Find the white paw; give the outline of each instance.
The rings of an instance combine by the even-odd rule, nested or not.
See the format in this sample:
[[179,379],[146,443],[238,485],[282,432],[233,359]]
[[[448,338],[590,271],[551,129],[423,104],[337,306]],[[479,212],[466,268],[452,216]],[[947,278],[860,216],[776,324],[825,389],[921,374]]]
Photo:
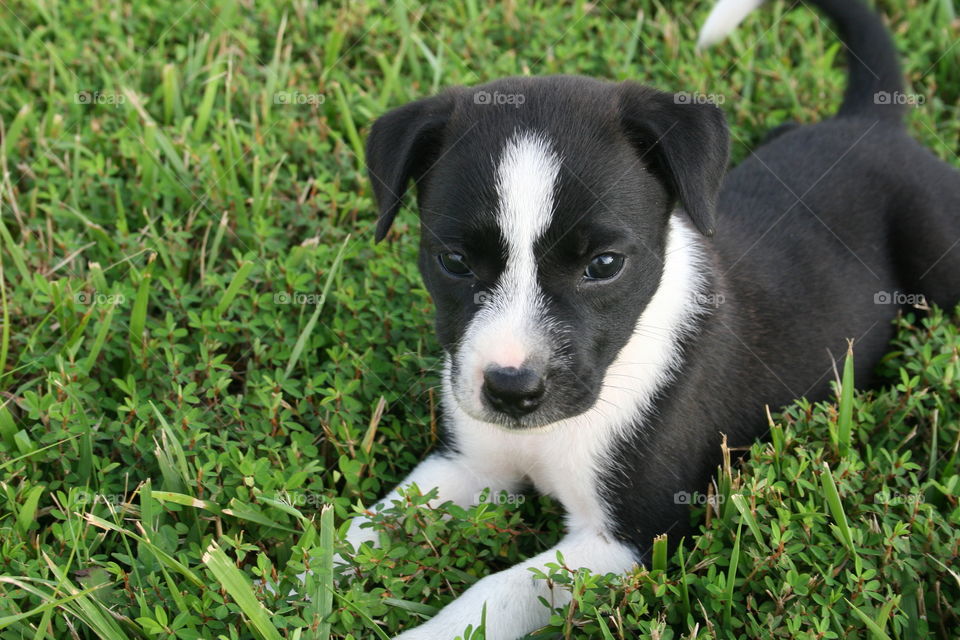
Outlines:
[[396,636],[394,636],[392,640],[453,640],[455,636],[444,637],[444,636],[436,634],[428,630],[425,630],[425,626],[420,626],[402,633]]
[[[457,600],[445,607],[436,615],[415,628],[405,631],[394,638],[394,640],[452,640],[463,637],[467,628],[477,629],[482,615],[483,607],[475,608],[472,603]],[[501,635],[495,636],[497,640],[514,640],[515,636]],[[491,637],[488,633],[487,637]]]

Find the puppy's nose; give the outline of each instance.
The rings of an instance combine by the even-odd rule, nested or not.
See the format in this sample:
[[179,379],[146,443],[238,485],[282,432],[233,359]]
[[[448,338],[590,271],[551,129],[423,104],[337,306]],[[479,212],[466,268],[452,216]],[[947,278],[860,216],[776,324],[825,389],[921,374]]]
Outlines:
[[530,368],[502,367],[493,366],[484,371],[484,382],[481,390],[486,400],[494,409],[515,417],[520,417],[534,411],[541,403],[545,389],[544,381],[538,373]]

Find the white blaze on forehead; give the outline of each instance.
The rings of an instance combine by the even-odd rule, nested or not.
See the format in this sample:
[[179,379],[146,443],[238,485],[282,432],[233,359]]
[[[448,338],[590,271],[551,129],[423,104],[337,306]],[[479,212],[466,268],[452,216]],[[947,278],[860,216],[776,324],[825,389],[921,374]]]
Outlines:
[[543,136],[528,132],[514,134],[505,145],[496,171],[496,189],[498,197],[497,220],[506,249],[506,267],[500,278],[493,306],[496,312],[485,320],[495,326],[499,326],[505,331],[485,345],[490,364],[519,367],[529,355],[537,336],[542,312],[542,295],[537,279],[537,268],[534,246],[550,225],[554,206],[554,193],[561,163]]
[[512,258],[516,266],[529,266],[527,260],[533,260],[533,244],[546,230],[551,220],[554,202],[554,192],[560,167],[560,160],[552,151],[546,139],[541,135],[528,132],[514,134],[505,145],[496,171],[496,187],[498,198],[497,220],[508,248],[508,262]]
[[499,158],[495,174],[497,201],[496,219],[505,247],[506,266],[484,307],[473,318],[467,330],[461,351],[462,390],[468,394],[479,393],[483,370],[489,366],[518,367],[528,360],[545,360],[547,356],[544,335],[544,317],[542,293],[537,280],[537,266],[534,246],[549,226],[553,215],[555,191],[560,168],[560,159],[552,150],[548,141],[543,135],[530,132],[518,132],[507,141]]

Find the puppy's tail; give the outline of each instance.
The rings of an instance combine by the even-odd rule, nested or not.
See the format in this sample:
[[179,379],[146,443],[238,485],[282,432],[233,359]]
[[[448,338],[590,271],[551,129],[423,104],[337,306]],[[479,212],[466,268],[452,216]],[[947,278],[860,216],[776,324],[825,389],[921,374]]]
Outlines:
[[[860,0],[805,0],[804,4],[810,4],[819,8],[838,25],[841,38],[848,50],[849,80],[843,103],[837,116],[862,116],[902,121],[905,108],[903,97],[903,76],[894,42],[880,17]],[[728,36],[747,15],[762,4],[765,0],[719,0],[702,27],[697,47],[704,48],[716,44]]]

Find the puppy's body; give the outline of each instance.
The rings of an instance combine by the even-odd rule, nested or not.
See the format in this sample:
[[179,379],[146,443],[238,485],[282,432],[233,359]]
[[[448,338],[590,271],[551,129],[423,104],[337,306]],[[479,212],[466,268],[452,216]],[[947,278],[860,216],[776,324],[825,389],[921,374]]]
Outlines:
[[[854,57],[847,96],[837,118],[787,130],[764,145],[720,183],[727,157],[727,134],[720,113],[712,106],[680,104],[672,96],[633,84],[616,85],[575,77],[503,79],[471,90],[459,89],[402,107],[376,122],[368,144],[368,160],[382,213],[378,237],[386,235],[409,179],[417,181],[422,223],[420,268],[437,307],[437,332],[447,355],[443,381],[446,446],[419,465],[404,483],[439,489],[439,500],[469,505],[483,489],[516,491],[526,485],[559,498],[567,511],[569,533],[555,549],[480,581],[426,624],[403,634],[404,638],[452,639],[487,610],[487,639],[509,639],[530,631],[549,619],[539,597],[560,605],[568,595],[532,578],[528,567],[541,567],[561,552],[568,566],[618,573],[643,560],[654,536],[668,531],[673,541],[688,531],[688,506],[677,494],[703,491],[718,461],[721,433],[742,446],[765,433],[764,405],[781,406],[800,396],[823,399],[828,391],[831,356],[844,353],[847,337],[856,340],[858,382],[866,383],[889,341],[896,304],[884,304],[883,293],[906,292],[949,306],[960,294],[960,176],[904,133],[901,107],[874,99],[877,92],[901,92],[901,79],[892,44],[877,16],[853,0],[813,1],[837,20]],[[351,543],[374,540],[359,518],[350,526]],[[523,96],[522,103],[493,104],[476,96]],[[724,0],[742,14],[745,0]]]
[[[721,431],[736,445],[747,445],[766,432],[762,406],[780,407],[801,396],[816,400],[827,396],[832,375],[831,357],[843,357],[847,337],[855,340],[857,385],[869,385],[893,334],[892,320],[900,307],[886,302],[883,294],[897,292],[950,308],[960,297],[960,248],[951,245],[960,239],[960,180],[957,173],[915,142],[895,123],[887,124],[868,117],[832,120],[788,132],[764,146],[727,176],[718,203],[718,231],[707,247],[713,263],[713,280],[724,301],[700,322],[700,331],[684,342],[684,370],[657,400],[657,408],[625,446],[617,449],[618,468],[639,469],[654,463],[661,467],[654,482],[687,483],[691,469],[698,469],[698,478],[682,491],[703,490],[716,467]],[[650,475],[611,475],[606,482],[621,536],[640,531],[649,536],[652,520],[662,527],[683,519],[683,508],[668,491],[650,491]],[[677,460],[686,467],[678,473]]]

